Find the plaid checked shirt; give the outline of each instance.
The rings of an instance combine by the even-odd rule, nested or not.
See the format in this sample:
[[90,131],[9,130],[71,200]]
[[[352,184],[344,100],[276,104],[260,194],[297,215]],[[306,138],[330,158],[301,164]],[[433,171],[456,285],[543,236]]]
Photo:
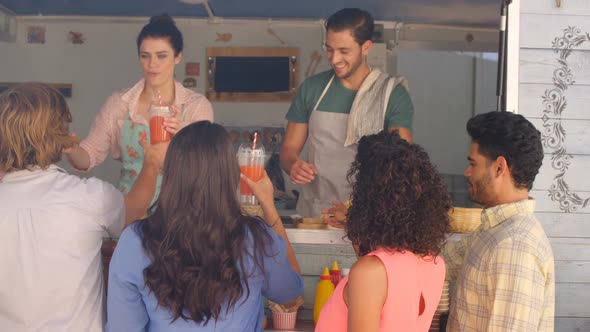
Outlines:
[[456,282],[446,331],[476,332],[509,331],[554,331],[555,286],[554,259],[551,247],[542,227],[534,215],[535,200],[529,199],[485,209],[482,214],[482,225],[472,234],[459,241],[447,244],[442,252],[447,268],[447,279]]

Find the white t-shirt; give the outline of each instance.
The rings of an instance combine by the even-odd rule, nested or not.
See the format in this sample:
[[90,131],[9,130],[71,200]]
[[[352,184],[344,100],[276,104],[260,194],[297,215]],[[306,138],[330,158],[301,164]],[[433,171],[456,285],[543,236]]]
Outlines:
[[124,227],[125,215],[124,200],[122,194],[110,184],[94,178],[84,179],[69,174],[53,164],[45,171],[39,169],[6,173],[0,184],[0,331],[104,331],[104,287],[102,261],[100,252],[104,230],[117,237]]

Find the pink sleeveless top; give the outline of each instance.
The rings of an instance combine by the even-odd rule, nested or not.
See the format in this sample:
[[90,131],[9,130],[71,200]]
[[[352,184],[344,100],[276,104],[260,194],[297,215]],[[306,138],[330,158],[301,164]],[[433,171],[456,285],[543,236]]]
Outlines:
[[[430,257],[421,258],[408,251],[404,253],[394,252],[388,252],[380,248],[368,254],[379,258],[384,264],[387,275],[387,296],[381,314],[379,331],[386,332],[396,331],[413,332],[424,332],[428,331],[432,320],[441,297],[445,275],[445,264],[441,256],[436,258],[436,262]],[[315,332],[334,332],[347,331],[348,310],[343,297],[343,291],[348,281],[348,276],[340,281],[333,294],[322,308]],[[425,305],[423,313],[419,315],[420,300],[421,294]]]

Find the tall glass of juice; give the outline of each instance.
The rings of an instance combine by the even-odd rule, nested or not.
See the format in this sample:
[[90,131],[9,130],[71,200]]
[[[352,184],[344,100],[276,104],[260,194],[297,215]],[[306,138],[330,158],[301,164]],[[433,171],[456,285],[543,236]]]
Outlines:
[[[265,151],[262,144],[245,143],[239,146],[237,155],[241,173],[243,174],[253,181],[259,181],[262,177],[264,169],[265,155]],[[244,205],[256,205],[258,202],[247,183],[241,180],[239,191],[240,203]]]
[[150,136],[150,140],[151,144],[156,144],[162,142],[170,141],[171,137],[170,133],[165,129],[164,124],[164,118],[172,116],[171,109],[167,106],[152,105],[148,112],[149,120]]

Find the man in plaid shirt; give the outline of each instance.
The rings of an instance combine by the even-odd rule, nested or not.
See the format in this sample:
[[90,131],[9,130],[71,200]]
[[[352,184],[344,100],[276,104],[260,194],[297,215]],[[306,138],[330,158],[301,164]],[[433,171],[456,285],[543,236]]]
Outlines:
[[467,130],[472,139],[468,160],[469,164],[464,174],[467,179],[471,200],[484,206],[481,219],[482,224],[474,233],[458,242],[450,243],[444,248],[443,253],[447,268],[447,279],[456,284],[455,291],[452,298],[447,330],[467,332],[502,331],[554,331],[554,297],[555,289],[554,258],[550,244],[542,227],[534,215],[535,201],[529,197],[529,191],[542,163],[543,152],[540,134],[532,124],[522,116],[507,112],[491,112],[478,115],[468,121]]

